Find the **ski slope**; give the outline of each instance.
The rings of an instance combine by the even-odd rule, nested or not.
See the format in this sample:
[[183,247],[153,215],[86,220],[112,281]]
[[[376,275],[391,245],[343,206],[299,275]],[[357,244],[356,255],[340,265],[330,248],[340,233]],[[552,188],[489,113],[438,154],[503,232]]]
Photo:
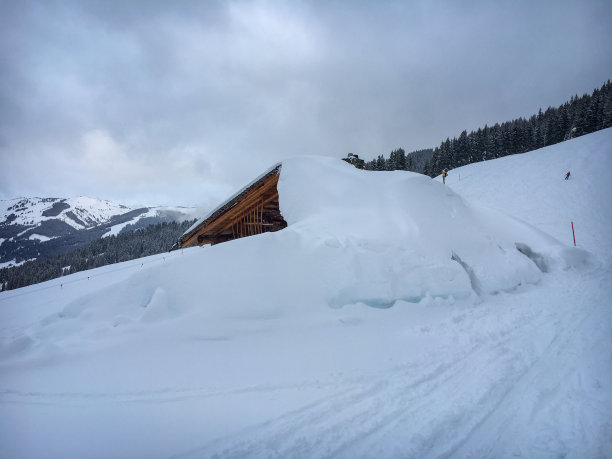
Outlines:
[[[577,245],[595,253],[609,254],[612,243],[610,221],[612,186],[605,173],[612,165],[610,142],[610,128],[586,136],[535,151],[462,167],[451,171],[447,181],[451,188],[469,201],[482,203],[487,206],[501,208],[507,213],[521,218],[565,243],[573,244],[571,221],[575,225]],[[567,171],[571,172],[569,180],[564,181]]]
[[[204,248],[195,248],[107,267],[0,294],[0,456],[5,457],[509,457],[610,457],[612,453],[612,302],[609,185],[592,175],[610,167],[611,128],[548,148],[450,171],[448,186],[410,172],[364,172],[325,158],[300,158],[283,163],[279,186],[281,209],[290,226],[285,230]],[[574,248],[568,219],[575,222],[578,247]],[[568,169],[573,179],[562,180]]]

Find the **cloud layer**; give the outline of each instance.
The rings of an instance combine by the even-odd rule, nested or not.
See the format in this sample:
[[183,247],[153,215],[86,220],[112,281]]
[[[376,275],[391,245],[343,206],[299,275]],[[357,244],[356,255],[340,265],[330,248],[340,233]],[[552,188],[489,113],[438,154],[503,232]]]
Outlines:
[[340,156],[352,151],[367,159],[401,146],[407,150],[437,146],[444,138],[485,125],[535,113],[539,107],[562,104],[573,93],[590,92],[612,76],[612,8],[608,1],[570,1],[430,2],[426,0],[405,2],[281,2],[259,1],[211,2],[5,1],[0,7],[0,184],[0,199],[25,195],[58,196],[89,195],[134,204],[211,205],[278,160],[301,154]]

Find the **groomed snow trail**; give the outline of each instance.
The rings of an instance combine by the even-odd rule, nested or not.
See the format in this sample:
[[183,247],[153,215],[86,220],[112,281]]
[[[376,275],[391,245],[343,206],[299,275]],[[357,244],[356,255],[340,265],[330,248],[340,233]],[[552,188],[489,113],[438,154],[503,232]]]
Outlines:
[[[178,457],[528,457],[607,457],[612,449],[610,415],[612,408],[610,380],[606,376],[612,366],[612,309],[608,306],[612,293],[608,272],[576,277],[572,272],[546,281],[547,285],[490,298],[483,304],[471,307],[462,306],[446,320],[413,333],[431,334],[441,339],[434,347],[425,350],[421,357],[355,378],[327,381],[335,390],[318,399]],[[561,308],[549,308],[552,299]]]

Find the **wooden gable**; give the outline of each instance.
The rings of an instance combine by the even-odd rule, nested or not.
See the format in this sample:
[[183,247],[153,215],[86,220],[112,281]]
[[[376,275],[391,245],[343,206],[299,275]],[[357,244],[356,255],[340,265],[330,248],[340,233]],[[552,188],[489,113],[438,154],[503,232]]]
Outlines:
[[281,168],[281,163],[277,165],[244,188],[244,189],[221,205],[205,218],[187,231],[179,240],[180,247],[185,247],[196,244],[200,245],[213,244],[262,233],[276,231],[285,228],[287,224],[280,212],[277,186]]

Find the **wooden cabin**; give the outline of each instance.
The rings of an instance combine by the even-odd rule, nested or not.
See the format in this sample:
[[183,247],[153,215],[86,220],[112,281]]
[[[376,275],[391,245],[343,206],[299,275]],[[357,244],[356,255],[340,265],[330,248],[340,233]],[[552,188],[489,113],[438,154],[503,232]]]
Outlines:
[[176,244],[181,248],[197,244],[201,246],[205,244],[214,244],[267,232],[278,231],[288,226],[280,212],[277,186],[282,165],[279,163],[270,169],[219,206],[206,217],[199,221],[186,231]]

